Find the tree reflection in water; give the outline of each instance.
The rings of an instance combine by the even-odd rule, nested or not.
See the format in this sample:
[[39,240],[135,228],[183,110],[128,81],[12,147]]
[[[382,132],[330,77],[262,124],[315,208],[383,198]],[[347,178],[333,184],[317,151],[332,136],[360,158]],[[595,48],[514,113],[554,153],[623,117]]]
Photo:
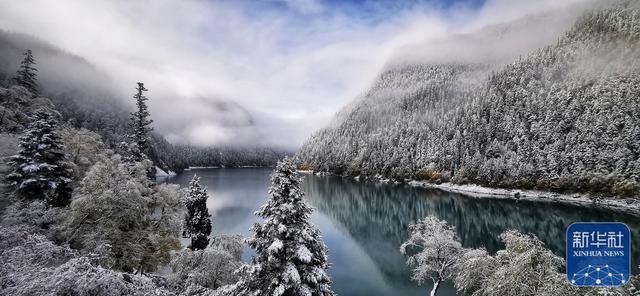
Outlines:
[[409,272],[398,249],[401,244],[408,236],[408,224],[429,215],[445,220],[455,227],[464,247],[485,248],[492,253],[504,247],[498,236],[507,229],[515,229],[525,233],[533,233],[543,241],[557,255],[564,257],[565,247],[565,230],[571,223],[579,221],[614,221],[626,223],[632,231],[633,266],[637,269],[637,261],[640,256],[640,218],[629,214],[588,206],[579,206],[550,202],[537,202],[502,199],[476,198],[434,189],[418,188],[406,185],[391,185],[368,182],[363,182],[332,176],[321,176],[307,175],[303,188],[307,193],[307,199],[321,214],[328,217],[363,249],[380,270],[390,285],[409,285]]
[[[564,257],[565,228],[575,221],[618,221],[626,223],[633,232],[633,258],[640,258],[640,217],[589,207],[580,207],[555,203],[473,198],[462,195],[401,185],[388,185],[369,182],[359,182],[341,177],[305,175],[304,189],[309,202],[316,210],[311,220],[321,231],[324,239],[329,248],[329,258],[333,268],[329,271],[332,278],[334,291],[345,296],[365,295],[369,296],[384,295],[426,295],[431,288],[428,282],[422,288],[410,281],[409,271],[399,251],[400,244],[408,237],[408,224],[431,214],[454,225],[464,247],[484,247],[492,253],[503,247],[497,237],[506,229],[516,229],[534,234],[544,241],[555,253]],[[251,235],[250,225],[261,220],[252,213],[266,201],[271,168],[247,168],[243,169],[201,169],[184,172],[167,181],[186,186],[196,172],[211,195],[206,203],[213,216],[213,233]],[[456,295],[451,283],[445,283],[438,292],[439,296]],[[243,260],[248,260],[254,252],[247,247]]]

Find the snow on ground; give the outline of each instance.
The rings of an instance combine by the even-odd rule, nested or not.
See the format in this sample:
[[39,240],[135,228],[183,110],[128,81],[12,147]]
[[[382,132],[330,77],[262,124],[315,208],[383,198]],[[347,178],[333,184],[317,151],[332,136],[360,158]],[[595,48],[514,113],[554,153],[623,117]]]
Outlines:
[[[8,134],[4,133],[0,133],[0,174],[6,175],[9,170],[9,167],[6,162],[9,157],[16,154],[19,141],[19,137],[16,135]],[[3,182],[0,182],[0,194],[3,198],[0,198],[0,213],[3,213],[4,208],[8,206],[10,202],[8,198],[4,198],[4,195],[10,191]]]
[[[224,166],[191,166],[185,169],[184,170],[184,171],[188,171],[198,169],[210,169],[227,168],[227,167],[223,165]],[[265,166],[247,165],[242,165],[244,166],[230,167],[231,168],[268,168],[272,166]]]
[[16,135],[8,134],[4,133],[0,133],[0,157],[3,158],[16,154],[19,141],[19,137]]
[[545,191],[533,190],[506,189],[494,188],[490,188],[477,185],[460,185],[449,183],[435,184],[422,181],[409,181],[408,184],[413,186],[438,189],[467,195],[480,198],[505,198],[538,201],[557,202],[561,202],[582,205],[597,205],[603,207],[621,211],[629,212],[640,215],[640,199],[636,198],[604,197],[594,197],[589,195],[579,194],[563,194]]
[[[458,193],[478,198],[495,198],[516,199],[536,201],[555,202],[560,202],[581,205],[595,205],[619,211],[627,212],[640,215],[640,197],[624,198],[612,196],[596,197],[585,194],[562,194],[553,192],[536,190],[506,189],[485,187],[471,184],[461,185],[449,183],[435,184],[424,181],[406,180],[406,183],[411,186],[439,189],[446,191]],[[399,182],[383,178],[380,174],[366,179],[386,184],[399,184]],[[299,173],[308,174],[314,174],[318,176],[322,176],[330,174],[325,172],[316,172],[309,170],[298,170]],[[362,176],[358,176],[353,179],[360,181]]]
[[176,173],[170,170],[167,172],[156,166],[156,172],[155,176],[158,177],[167,177],[176,175]]
[[191,166],[183,170],[188,171],[194,169],[214,169],[221,168],[218,166]]

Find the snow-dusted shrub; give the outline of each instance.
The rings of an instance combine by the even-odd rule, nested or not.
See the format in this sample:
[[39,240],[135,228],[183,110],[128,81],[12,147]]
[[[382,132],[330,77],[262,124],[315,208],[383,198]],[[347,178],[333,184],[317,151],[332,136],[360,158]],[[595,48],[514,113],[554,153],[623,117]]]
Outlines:
[[484,249],[470,249],[465,251],[458,263],[457,267],[459,271],[454,278],[454,283],[456,288],[465,295],[481,295],[481,291],[483,287],[484,282],[488,275],[494,271],[495,259],[494,257],[488,255]]
[[626,180],[615,183],[613,187],[613,191],[618,195],[623,196],[636,196],[640,190],[640,183],[636,181],[630,180]]
[[241,260],[243,252],[243,246],[244,238],[240,235],[220,235],[212,238],[211,244],[210,245],[217,248],[222,249],[226,251],[239,261]]
[[12,227],[0,227],[0,290],[0,295],[30,296],[35,295],[58,295],[99,296],[116,295],[172,295],[172,292],[155,284],[151,278],[144,276],[124,274],[92,265],[90,260],[85,257],[76,257],[77,253],[69,248],[56,245],[42,235],[30,233],[25,227],[14,226]]
[[46,202],[41,200],[29,201],[16,200],[4,210],[2,221],[3,225],[18,225],[22,227],[27,227],[32,230],[30,231],[44,234],[50,238],[55,235],[55,231],[52,231],[53,226],[64,221],[67,210],[66,208],[55,207],[48,207]]
[[150,186],[146,173],[149,167],[148,162],[132,163],[124,162],[118,154],[103,159],[91,167],[77,189],[65,224],[60,227],[64,232],[65,239],[74,249],[78,249],[104,267],[128,272],[137,271],[154,271],[159,264],[168,263],[171,251],[180,248],[179,240],[181,217],[183,210],[181,205],[182,191],[175,185]]
[[100,135],[84,128],[77,129],[70,126],[65,126],[60,131],[60,135],[65,146],[65,152],[69,160],[72,164],[72,168],[74,173],[74,181],[80,181],[93,164],[97,163],[106,152],[106,148],[102,140]]
[[18,225],[12,226],[4,226],[0,227],[0,250],[3,262],[2,267],[6,271],[7,269],[29,265],[56,265],[64,262],[73,257],[75,253],[70,249],[56,245],[45,237],[44,235],[31,233],[29,227]]
[[[617,289],[623,291],[619,292],[622,295],[640,296],[640,274],[636,274],[636,275],[631,277],[629,282],[621,289]],[[637,267],[640,269],[640,266]],[[616,295],[614,294],[609,294],[612,295]]]
[[39,274],[47,276],[39,276],[29,287],[24,295],[35,295],[40,294],[92,296],[97,295],[143,295],[147,296],[154,295],[174,295],[171,291],[165,288],[159,287],[149,277],[136,275],[131,275],[114,271],[100,267],[93,266],[88,258],[84,257],[72,259],[64,264],[54,269],[45,269]]
[[[41,220],[47,211],[47,203],[41,200],[29,201],[21,201],[16,198],[5,210],[3,214],[2,221],[4,225],[18,225],[22,224],[30,226],[36,226],[40,227],[42,224]],[[11,195],[6,197],[9,198],[13,196]]]
[[499,250],[495,256],[488,255],[484,252],[476,251],[467,253],[459,266],[459,272],[454,281],[456,288],[468,295],[549,295],[585,295],[585,291],[572,286],[567,282],[565,274],[561,271],[564,264],[563,259],[553,254],[550,250],[546,249],[543,243],[533,235],[522,234],[516,231],[508,231],[500,235],[506,246],[504,250]]
[[[569,295],[570,292],[575,293],[576,289],[569,285],[564,274],[560,272],[564,264],[563,260],[545,247],[543,243],[534,236],[522,234],[515,231],[507,231],[500,236],[505,244],[505,250],[498,251],[496,258],[497,262],[501,263],[495,271],[488,283],[486,291],[491,295],[499,294],[528,295]],[[518,285],[510,285],[506,283],[518,283]]]
[[149,242],[151,223],[149,208],[151,190],[146,184],[146,178],[144,169],[137,169],[130,174],[128,164],[122,161],[120,156],[114,155],[95,164],[88,172],[77,188],[65,228],[67,232],[67,240],[73,248],[81,249],[83,253],[90,253],[96,250],[102,250],[106,252],[100,256],[105,260],[100,260],[103,266],[125,271],[131,271],[139,269],[143,259],[145,247]]
[[241,257],[236,250],[242,249],[242,239],[238,236],[221,236],[215,238],[210,246],[202,250],[194,250],[186,249],[174,253],[170,265],[173,271],[169,278],[170,283],[184,291],[185,295],[197,295],[210,289],[214,290],[226,285],[234,284],[238,280],[238,276],[233,272],[242,265]]
[[446,221],[441,221],[431,215],[409,226],[411,233],[410,238],[401,245],[400,250],[402,254],[408,255],[407,263],[412,269],[412,279],[420,284],[424,283],[428,279],[432,280],[433,286],[431,292],[431,296],[435,295],[441,282],[447,280],[455,275],[456,265],[459,261],[463,253],[463,249],[452,226],[448,225]]
[[27,294],[17,292],[30,281],[39,270],[46,266],[57,266],[67,261],[74,256],[74,252],[66,248],[55,245],[44,236],[39,234],[30,234],[29,227],[19,226],[12,226],[6,227],[2,226],[0,230],[0,266],[0,295],[25,295]]
[[149,235],[150,242],[147,245],[143,259],[142,270],[155,270],[157,265],[164,264],[168,264],[171,258],[171,252],[181,248],[180,237],[182,229],[182,220],[185,212],[184,207],[181,201],[184,197],[184,191],[177,185],[163,184],[153,187],[153,193],[150,197],[150,203],[148,206],[151,212],[150,219],[151,225]]
[[576,296],[608,295],[625,296],[633,296],[640,295],[640,277],[636,275],[624,287],[604,288],[578,288],[569,284],[563,271],[564,260],[545,248],[544,244],[534,236],[522,234],[516,231],[508,231],[500,235],[506,246],[504,250],[500,250],[493,256],[489,255],[483,250],[467,250],[458,264],[458,272],[454,279],[454,283],[457,290],[465,295],[482,296],[496,295],[553,296],[557,295]]

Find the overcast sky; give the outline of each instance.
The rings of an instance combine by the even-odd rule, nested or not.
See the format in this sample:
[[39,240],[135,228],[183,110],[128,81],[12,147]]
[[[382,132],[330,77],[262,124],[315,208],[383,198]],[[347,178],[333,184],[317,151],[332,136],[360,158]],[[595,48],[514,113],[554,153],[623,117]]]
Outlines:
[[203,145],[261,142],[296,148],[315,130],[325,125],[340,108],[366,89],[397,49],[417,41],[438,38],[454,33],[471,31],[487,24],[505,22],[528,14],[559,7],[580,0],[394,1],[289,0],[223,1],[155,0],[151,1],[35,0],[0,0],[0,29],[33,35],[86,59],[112,76],[122,87],[121,93],[124,99],[129,99],[135,81],[143,81],[149,90],[150,107],[157,129],[171,141],[183,141]]

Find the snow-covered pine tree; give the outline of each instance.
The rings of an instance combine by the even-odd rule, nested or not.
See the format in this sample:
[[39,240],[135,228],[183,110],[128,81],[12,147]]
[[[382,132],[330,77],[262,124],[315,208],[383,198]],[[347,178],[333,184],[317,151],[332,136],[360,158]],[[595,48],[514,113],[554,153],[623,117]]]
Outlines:
[[191,243],[189,247],[192,250],[201,250],[206,248],[209,243],[209,237],[212,228],[210,216],[206,204],[208,196],[206,188],[199,183],[200,178],[194,175],[193,179],[191,180],[185,202],[187,213],[185,219],[183,235],[191,238]]
[[265,219],[262,225],[257,223],[251,228],[255,233],[254,237],[248,240],[249,246],[256,250],[256,254],[249,265],[244,266],[240,271],[242,278],[237,284],[234,291],[235,295],[306,295],[334,295],[330,287],[330,279],[326,272],[328,267],[327,258],[327,249],[321,239],[320,232],[308,222],[312,209],[303,202],[303,193],[300,188],[301,181],[296,171],[293,161],[289,157],[279,162],[271,177],[272,186],[269,192],[271,197],[256,213]]
[[154,129],[150,126],[153,121],[149,118],[150,114],[146,102],[148,98],[142,94],[147,90],[142,82],[137,82],[137,88],[136,86],[137,93],[132,97],[136,99],[136,104],[137,110],[130,115],[130,126],[132,134],[128,136],[132,140],[131,153],[135,161],[140,161],[145,158],[145,154],[147,151],[150,138],[149,133]]
[[69,204],[71,196],[71,190],[69,184],[72,179],[72,171],[64,153],[64,146],[60,137],[55,130],[57,123],[51,114],[44,110],[39,110],[33,115],[32,120],[20,142],[18,154],[12,157],[10,162],[14,171],[7,176],[7,180],[15,187],[19,194],[25,197],[45,199],[51,206],[64,206]]
[[37,95],[37,71],[38,71],[34,66],[36,62],[30,49],[24,53],[24,58],[20,65],[19,69],[16,74],[14,81],[16,84],[24,87],[32,93],[32,94]]

